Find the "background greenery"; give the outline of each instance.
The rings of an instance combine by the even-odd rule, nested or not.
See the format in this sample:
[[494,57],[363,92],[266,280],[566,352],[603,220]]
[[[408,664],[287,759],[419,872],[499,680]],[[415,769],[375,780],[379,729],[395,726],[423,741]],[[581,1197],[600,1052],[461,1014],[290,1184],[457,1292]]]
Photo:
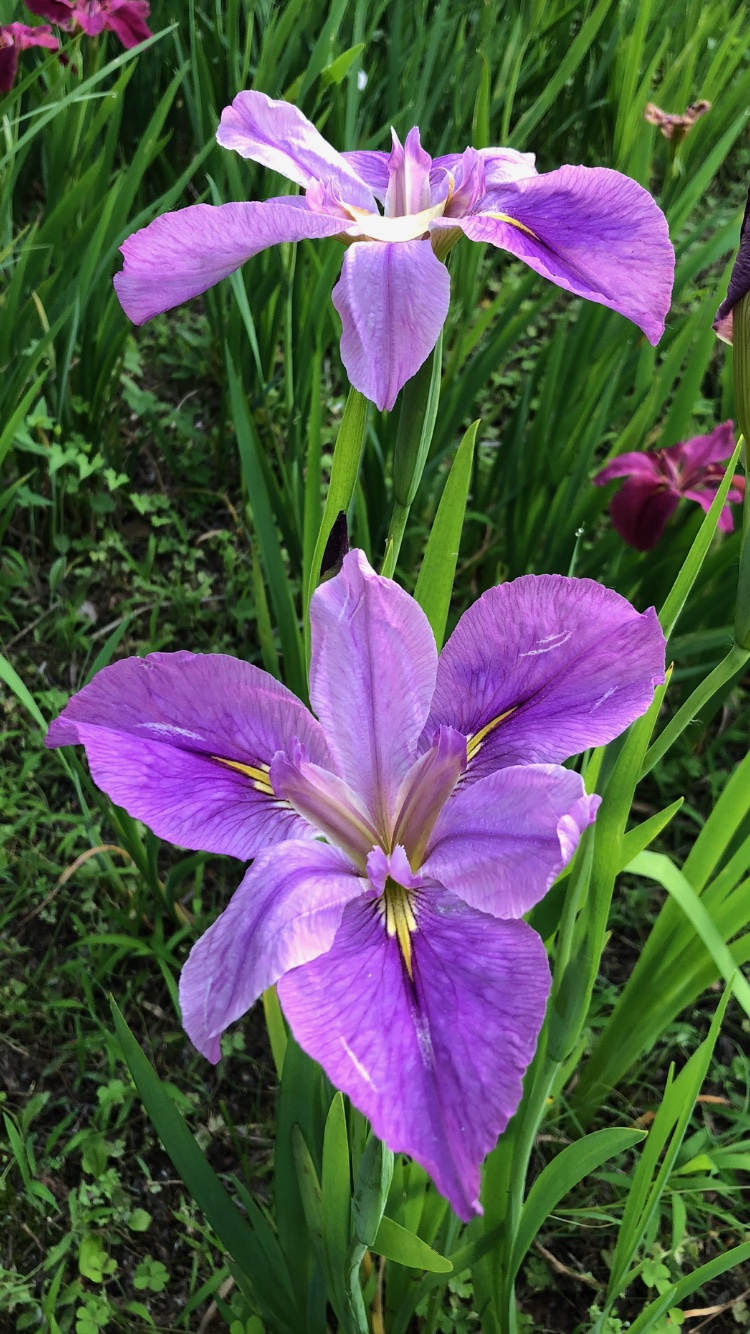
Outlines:
[[[733,415],[731,357],[709,328],[734,253],[747,184],[750,20],[743,0],[500,0],[496,3],[303,0],[170,4],[154,3],[150,46],[123,53],[114,39],[68,41],[68,65],[45,53],[25,53],[16,87],[0,104],[0,624],[4,659],[0,970],[2,1099],[0,1327],[94,1334],[100,1328],[258,1331],[230,1275],[225,1251],[189,1199],[145,1118],[113,1032],[106,994],[113,993],[217,1171],[237,1174],[262,1203],[270,1198],[275,1076],[260,1009],[231,1035],[216,1073],[192,1052],[178,1024],[174,983],[190,945],[237,885],[237,864],[163,846],[95,791],[80,760],[42,751],[43,723],[112,656],[158,648],[237,651],[305,690],[300,613],[346,389],[338,354],[338,321],[329,299],[342,253],[333,241],[270,250],[206,297],[135,332],[123,316],[110,285],[122,238],[156,214],[187,202],[266,197],[288,187],[212,142],[220,110],[244,86],[294,100],[338,148],[382,147],[417,122],[430,153],[498,143],[536,152],[540,171],[568,162],[615,166],[650,187],[667,213],[678,259],[673,312],[656,351],[619,315],[572,299],[504,255],[461,244],[450,257],[453,299],[444,342],[440,407],[431,452],[400,554],[397,577],[412,590],[450,465],[467,423],[480,417],[450,621],[489,584],[531,570],[588,573],[644,605],[664,603],[703,519],[685,506],[652,557],[625,549],[606,519],[607,496],[588,482],[595,465],[623,450],[673,443]],[[706,1048],[721,973],[701,933],[664,894],[665,865],[643,864],[617,883],[600,971],[572,1063],[563,1063],[543,1132],[531,1147],[533,1178],[588,1126],[647,1126],[668,1103],[668,1065],[703,1049],[708,1063],[694,1115],[660,1160],[667,1170],[629,1258],[616,1253],[635,1157],[629,1148],[596,1165],[548,1214],[519,1276],[520,1307],[533,1330],[615,1332],[660,1292],[748,1237],[743,1202],[750,1159],[749,1017],[734,999]],[[746,749],[750,702],[740,666],[639,786],[632,815],[638,823],[684,799],[654,846],[686,875],[736,962],[747,959],[750,776],[742,769],[696,859],[690,851]],[[670,714],[731,646],[739,533],[712,543],[671,640]],[[371,410],[350,519],[352,538],[379,564],[392,508],[391,468],[398,418]],[[481,1271],[416,1293],[407,1269],[390,1266],[388,1328],[480,1330]],[[739,1264],[668,1308],[655,1331],[720,1306],[719,1328],[745,1327],[750,1271]],[[701,97],[713,105],[677,151],[642,119],[647,100],[675,112]],[[451,1253],[460,1239],[426,1207],[413,1223],[430,1243]],[[650,985],[622,988],[652,931]],[[21,4],[0,0],[0,22],[25,19]],[[582,1091],[569,1081],[581,1061]]]

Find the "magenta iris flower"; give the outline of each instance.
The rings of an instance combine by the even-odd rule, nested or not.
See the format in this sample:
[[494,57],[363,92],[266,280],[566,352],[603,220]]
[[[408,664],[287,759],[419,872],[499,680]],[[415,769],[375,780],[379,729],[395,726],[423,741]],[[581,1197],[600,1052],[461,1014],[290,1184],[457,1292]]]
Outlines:
[[664,217],[648,193],[634,181],[610,169],[569,166],[538,176],[531,155],[500,148],[467,151],[433,159],[422,149],[418,128],[411,129],[402,146],[394,132],[392,152],[336,152],[296,107],[253,91],[240,93],[222,114],[217,142],[280,173],[303,188],[304,195],[216,206],[200,204],[161,216],[123,243],[124,269],[115,278],[116,291],[128,316],[138,324],[208,289],[269,245],[334,235],[348,247],[332,300],[342,320],[341,354],[350,382],[381,409],[391,409],[402,385],[415,374],[434,347],[449,310],[450,278],[442,260],[461,235],[505,249],[564,289],[619,311],[640,326],[653,344],[660,338],[669,306],[675,262]]
[[33,27],[18,23],[12,23],[8,25],[0,25],[0,93],[7,93],[14,83],[17,71],[19,55],[23,50],[33,47],[42,47],[56,51],[60,44],[47,25]]
[[549,991],[549,970],[542,941],[520,917],[541,899],[594,818],[599,798],[586,793],[580,776],[559,763],[585,747],[607,743],[646,709],[664,673],[664,640],[653,609],[639,615],[625,599],[589,580],[530,575],[488,591],[464,614],[439,657],[425,613],[397,584],[376,574],[356,549],[312,598],[311,712],[276,680],[252,665],[226,656],[157,653],[107,666],[69,704],[49,730],[47,745],[85,744],[93,778],[113,799],[164,837],[186,846],[255,859],[228,906],[190,952],[179,986],[184,1025],[195,1046],[213,1063],[220,1059],[220,1036],[274,982],[295,1038],[368,1118],[380,1139],[420,1161],[462,1219],[479,1210],[480,1164],[519,1104],[522,1077],[535,1049]]
[[82,29],[89,37],[97,37],[105,28],[113,31],[125,48],[133,48],[152,35],[146,21],[149,15],[149,0],[25,0],[27,8],[33,13],[50,20],[65,28],[76,26]]
[[[625,542],[641,552],[653,549],[661,537],[665,526],[682,497],[694,501],[708,511],[726,471],[721,462],[731,456],[735,448],[734,423],[729,419],[708,434],[655,451],[625,453],[612,461],[593,478],[594,484],[603,485],[616,478],[629,478],[611,499],[610,512],[614,526]],[[733,521],[730,504],[743,501],[745,478],[736,474],[719,519],[719,528],[726,533],[733,530]]]

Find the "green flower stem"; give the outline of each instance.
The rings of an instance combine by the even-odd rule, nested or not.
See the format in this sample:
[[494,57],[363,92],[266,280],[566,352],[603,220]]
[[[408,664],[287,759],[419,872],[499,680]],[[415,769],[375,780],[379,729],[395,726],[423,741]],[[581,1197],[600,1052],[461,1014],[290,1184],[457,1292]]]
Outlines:
[[411,505],[404,505],[399,502],[395,501],[386,541],[386,549],[381,573],[384,577],[391,578],[394,572],[407,522]]

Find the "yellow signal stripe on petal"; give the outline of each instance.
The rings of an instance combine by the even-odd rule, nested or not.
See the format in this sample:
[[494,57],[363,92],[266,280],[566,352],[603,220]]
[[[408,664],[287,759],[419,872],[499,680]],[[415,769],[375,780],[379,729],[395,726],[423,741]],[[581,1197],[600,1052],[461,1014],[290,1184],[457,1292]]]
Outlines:
[[388,935],[397,937],[402,955],[409,977],[413,981],[410,934],[416,929],[417,924],[411,906],[408,893],[400,884],[390,881],[385,891],[386,927]]
[[491,211],[492,212],[482,212],[477,216],[485,217],[504,222],[513,226],[530,236],[533,239],[541,244],[541,240],[532,230],[516,219],[504,213]]
[[269,772],[269,765],[264,765],[257,767],[213,755],[212,759],[249,777],[252,781],[255,788],[266,795],[274,796],[274,792],[268,776]]
[[496,717],[489,722],[476,733],[467,737],[467,762],[469,762],[476,756],[488,734],[492,732],[497,726],[517,711],[518,706],[514,706]]

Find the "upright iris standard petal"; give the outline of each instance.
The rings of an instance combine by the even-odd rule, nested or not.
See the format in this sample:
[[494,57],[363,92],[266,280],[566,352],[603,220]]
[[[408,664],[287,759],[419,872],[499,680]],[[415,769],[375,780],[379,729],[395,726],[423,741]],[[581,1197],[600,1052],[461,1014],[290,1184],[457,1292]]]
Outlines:
[[381,410],[391,410],[402,385],[415,374],[434,348],[448,312],[450,297],[450,279],[446,267],[435,257],[430,240],[417,240],[388,243],[372,241],[354,243],[346,252],[340,278],[332,294],[333,303],[342,320],[341,356],[351,382]]
[[279,999],[298,1042],[368,1117],[376,1134],[395,1151],[407,1152],[422,1164],[460,1217],[466,1220],[479,1211],[480,1165],[519,1104],[523,1074],[533,1054],[548,995],[550,973],[541,939],[523,922],[502,922],[472,909],[439,887],[417,890],[412,904],[417,926],[411,937],[412,980],[408,974],[397,937],[387,935],[376,904],[366,900],[348,905],[329,953],[284,975],[279,984]]
[[314,833],[307,823],[274,796],[267,771],[276,751],[292,749],[299,738],[313,761],[330,768],[333,760],[319,724],[291,692],[259,668],[224,655],[197,655],[181,652],[125,659],[102,670],[70,702],[49,730],[45,745],[84,744],[94,781],[116,802],[163,837],[183,846],[248,858],[269,844]]
[[557,763],[588,747],[608,743],[649,706],[655,685],[664,680],[665,642],[653,607],[641,615],[619,595],[588,579],[570,579],[557,575],[528,575],[489,590],[463,614],[440,656],[435,693],[422,745],[428,745],[439,725],[451,726],[468,736],[469,765],[463,784],[502,767],[535,762]]
[[[473,213],[457,223],[471,240],[488,242],[514,254],[537,272],[569,291],[618,311],[639,326],[654,345],[661,338],[670,304],[675,261],[665,218],[649,194],[634,181],[611,169],[565,166],[549,173],[511,181],[490,190]],[[433,229],[450,224],[434,222]]]
[[580,774],[555,765],[529,765],[503,769],[455,792],[444,807],[427,846],[427,852],[421,868],[423,875],[449,885],[452,891],[472,907],[502,919],[516,919],[528,911],[542,898],[575,851],[582,831],[594,820],[601,798],[586,794]]
[[289,970],[316,958],[331,948],[347,902],[362,895],[363,885],[347,858],[339,851],[321,843],[291,841],[258,856],[226,908],[193,948],[181,974],[179,993],[184,1027],[196,1047],[215,1064],[220,1058],[220,1036],[230,1024],[246,1013],[264,991]]
[[437,665],[437,650],[429,624],[419,605],[393,582],[375,574],[362,551],[354,550],[345,555],[340,574],[317,589],[311,603],[312,651],[310,673],[310,694],[313,710],[320,719],[345,781],[362,797],[378,828],[388,827],[399,785],[416,756],[417,744],[430,708]]
[[278,751],[270,767],[269,779],[276,796],[287,803],[305,820],[326,836],[328,840],[345,851],[350,860],[364,871],[368,855],[378,839],[378,834],[361,800],[343,780],[331,772],[309,762],[297,754],[290,756]]
[[217,206],[201,204],[163,215],[126,239],[121,248],[124,259],[124,269],[113,278],[120,303],[133,322],[139,324],[203,292],[237,269],[248,259],[271,245],[308,238],[340,235],[348,223],[340,218],[310,211],[303,200],[284,197],[260,202],[226,204]]
[[363,209],[374,210],[376,206],[372,192],[353,166],[325,140],[301,111],[288,102],[271,98],[256,90],[238,93],[230,107],[224,109],[216,137],[219,144],[276,171],[304,188],[315,182],[335,182],[347,202]]
[[386,217],[418,214],[429,208],[432,203],[430,185],[430,172],[432,160],[422,147],[418,128],[414,127],[409,132],[403,146],[393,130],[393,147],[388,162],[389,183],[386,191],[384,212]]
[[[487,189],[515,180],[536,175],[535,154],[522,152],[511,148],[490,147],[474,150],[483,163],[485,182]],[[442,170],[454,173],[464,159],[465,153],[453,153],[433,159],[433,174]]]

